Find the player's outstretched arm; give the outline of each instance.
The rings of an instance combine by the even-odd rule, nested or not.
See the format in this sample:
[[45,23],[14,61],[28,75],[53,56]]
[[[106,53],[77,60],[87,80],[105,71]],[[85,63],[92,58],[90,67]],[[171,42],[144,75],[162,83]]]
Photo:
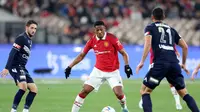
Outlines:
[[146,37],[145,35],[145,40],[143,53],[142,58],[136,69],[136,74],[138,74],[140,69],[142,68],[146,59],[146,57],[147,57],[151,47],[151,43],[152,37],[151,35],[147,35]]
[[184,40],[182,39],[180,39],[178,43],[178,44],[182,49],[182,63],[181,67],[189,76],[190,73],[188,69],[187,71],[186,65],[186,61],[188,53],[188,46]]
[[83,60],[86,54],[87,53],[81,52],[73,61],[65,70],[65,74],[66,80],[68,78],[71,72],[71,68]]
[[194,70],[191,77],[191,80],[194,80],[195,76],[197,76],[198,72],[200,68],[200,63]]
[[3,78],[7,76],[5,75],[8,75],[9,71],[8,69],[11,67],[12,63],[13,60],[16,54],[19,50],[19,49],[14,46],[13,47],[10,52],[9,55],[6,66],[5,67],[1,72],[2,73],[0,73]]
[[129,65],[129,60],[127,52],[123,49],[122,49],[118,51],[120,52],[120,53],[123,57],[125,64],[125,68],[124,69],[128,79],[129,78],[130,78],[131,75],[133,75],[132,72],[132,70],[130,66]]

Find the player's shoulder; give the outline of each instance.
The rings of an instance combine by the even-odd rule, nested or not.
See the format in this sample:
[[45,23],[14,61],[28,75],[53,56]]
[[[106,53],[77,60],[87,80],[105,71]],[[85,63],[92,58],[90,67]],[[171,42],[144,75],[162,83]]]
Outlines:
[[18,35],[16,39],[25,39],[25,35],[26,34],[22,33]]
[[150,29],[154,27],[155,27],[155,23],[151,23],[147,25],[146,25],[145,29]]
[[114,34],[107,32],[106,36],[108,37],[106,38],[113,39],[117,39],[117,38]]

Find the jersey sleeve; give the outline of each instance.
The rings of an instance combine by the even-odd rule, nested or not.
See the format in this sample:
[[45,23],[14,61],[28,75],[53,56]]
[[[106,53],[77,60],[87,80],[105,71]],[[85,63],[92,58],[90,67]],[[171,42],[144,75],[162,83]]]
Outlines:
[[88,53],[88,52],[92,47],[92,39],[88,40],[88,41],[85,46],[83,50],[84,53]]
[[173,29],[173,30],[175,34],[174,37],[175,35],[175,42],[178,46],[179,41],[181,38],[181,37],[175,29]]
[[122,48],[123,50],[123,45],[121,43],[116,36],[115,38],[114,36],[113,43],[114,46],[119,52]]
[[144,30],[144,36],[148,36],[148,35],[152,36],[152,32],[150,26],[146,26]]
[[23,40],[24,42],[23,37],[19,37],[17,38],[16,39],[13,45],[13,49],[18,50],[16,51],[20,51],[20,50],[23,46],[24,43]]
[[22,37],[18,37],[15,41],[13,45],[13,47],[10,52],[9,55],[6,66],[4,67],[7,69],[9,69],[11,67],[13,60],[17,53],[18,52],[19,52],[23,45],[23,38]]

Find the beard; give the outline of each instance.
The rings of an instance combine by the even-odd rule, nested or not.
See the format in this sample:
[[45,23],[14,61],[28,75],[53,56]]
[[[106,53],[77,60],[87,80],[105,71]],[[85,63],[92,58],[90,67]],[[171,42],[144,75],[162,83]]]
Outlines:
[[30,37],[34,36],[29,32],[28,31],[28,36]]

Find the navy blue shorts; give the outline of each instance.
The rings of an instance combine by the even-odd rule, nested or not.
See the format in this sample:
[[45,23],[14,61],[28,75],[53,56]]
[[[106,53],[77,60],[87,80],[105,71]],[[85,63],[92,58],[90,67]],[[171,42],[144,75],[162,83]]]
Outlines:
[[23,67],[19,66],[17,67],[13,67],[10,69],[9,70],[10,75],[12,76],[17,86],[18,81],[19,82],[23,82],[24,81],[28,83],[34,83],[34,82],[29,73],[27,69]]
[[176,89],[176,90],[180,90],[185,88],[185,84],[183,75],[181,73],[181,68],[179,64],[177,63],[154,63],[154,64],[150,70],[149,70],[144,79],[143,82],[144,85],[151,89],[155,89],[160,83],[163,78],[166,78],[169,83],[173,85]]

